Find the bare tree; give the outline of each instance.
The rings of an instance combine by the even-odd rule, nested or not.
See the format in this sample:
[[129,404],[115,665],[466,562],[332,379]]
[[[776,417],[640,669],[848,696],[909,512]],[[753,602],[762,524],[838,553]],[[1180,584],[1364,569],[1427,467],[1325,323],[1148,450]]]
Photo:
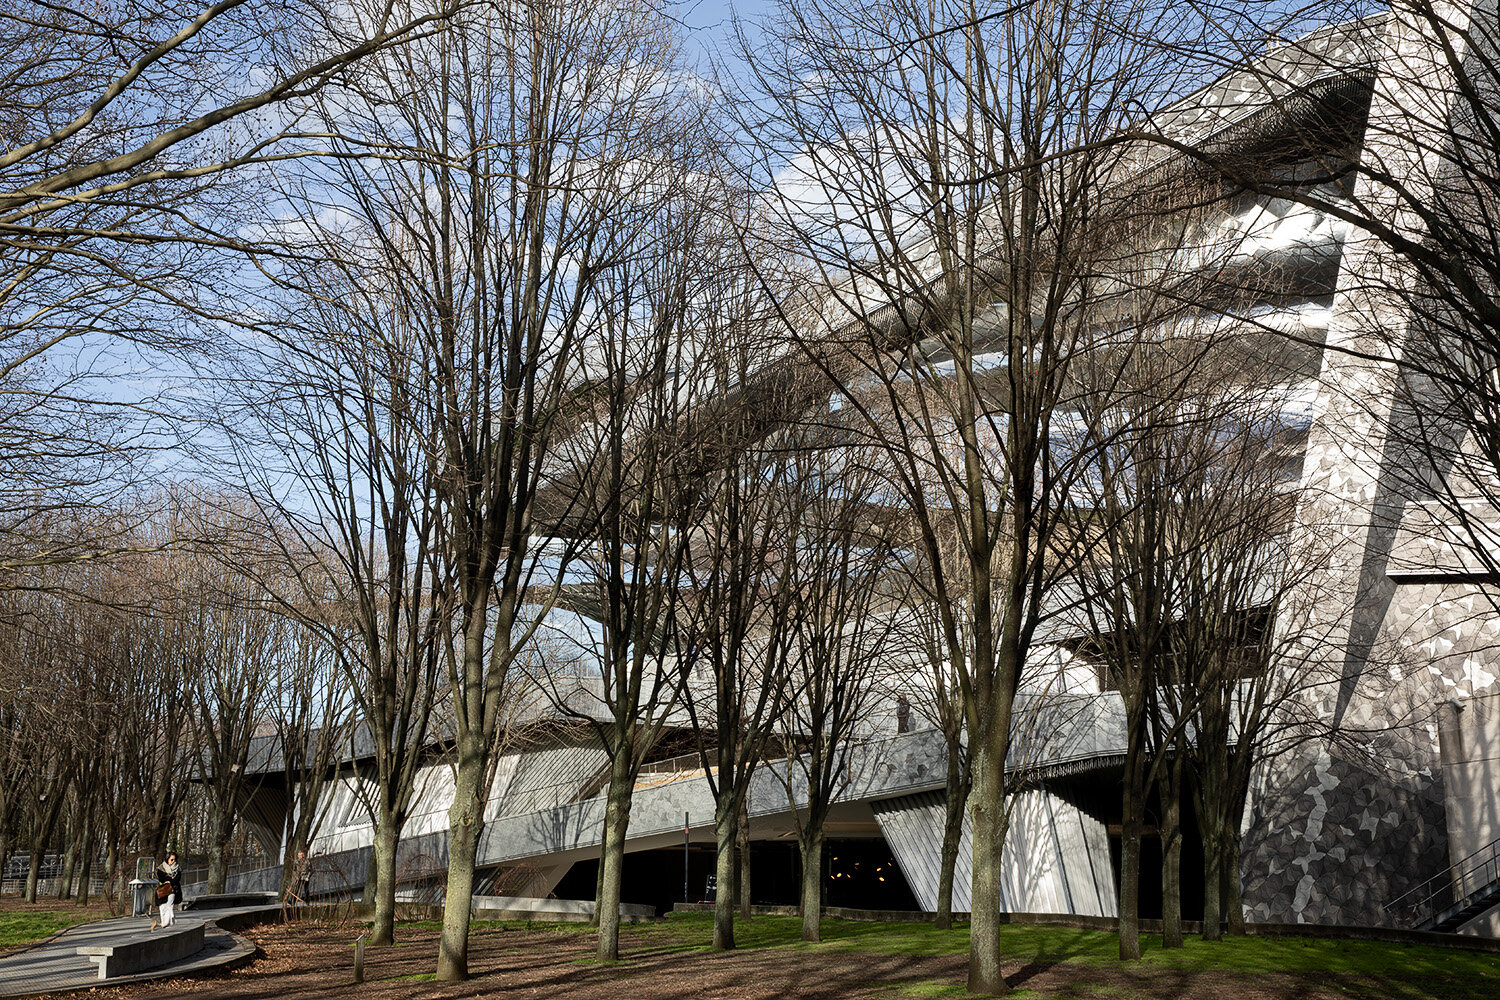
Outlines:
[[[182,768],[186,753],[192,702],[184,695],[188,682],[188,661],[182,621],[160,611],[141,615],[131,626],[131,641],[123,647],[119,668],[126,674],[125,689],[130,693],[119,714],[119,745],[125,754],[129,801],[138,804],[130,837],[116,846],[124,848],[131,846],[160,855],[165,851],[188,788]],[[137,594],[162,594],[171,592],[167,565],[137,554],[123,561],[117,587],[134,587]],[[170,537],[168,524],[156,524],[146,541],[153,545]]]
[[[1319,351],[1318,397],[1307,439],[1295,552],[1314,553],[1320,562],[1289,595],[1295,613],[1275,617],[1276,653],[1325,676],[1321,687],[1303,692],[1343,732],[1281,761],[1257,808],[1275,812],[1279,787],[1297,784],[1285,771],[1333,767],[1344,785],[1391,781],[1433,801],[1440,793],[1419,766],[1402,775],[1388,743],[1408,740],[1416,754],[1438,756],[1422,724],[1453,689],[1475,690],[1467,663],[1493,659],[1493,642],[1462,626],[1475,612],[1452,610],[1465,600],[1494,609],[1494,479],[1495,355],[1494,102],[1500,24],[1486,5],[1414,2],[1393,3],[1388,14],[1318,31],[1266,53],[1244,51],[1240,78],[1257,86],[1262,116],[1284,122],[1274,150],[1247,151],[1235,141],[1195,142],[1151,120],[1138,133],[1207,168],[1251,212],[1319,224],[1325,258],[1338,264],[1323,288],[1333,308],[1326,337],[1294,338]],[[1378,828],[1359,832],[1361,847],[1383,840],[1412,859],[1379,872],[1388,898],[1438,872],[1423,859],[1441,855],[1438,840],[1414,841],[1409,831]],[[1462,629],[1467,640],[1446,657],[1434,657],[1396,689],[1384,672],[1399,673],[1414,651],[1448,628]],[[1393,615],[1417,584],[1441,578],[1465,596]],[[1307,869],[1317,901],[1348,875],[1332,860]],[[1348,101],[1349,113],[1298,115],[1299,102],[1330,104],[1332,80]],[[1315,920],[1347,920],[1331,902]],[[1252,824],[1260,838],[1279,838],[1274,825]],[[1231,901],[1231,927],[1244,918]],[[1238,879],[1227,879],[1228,897],[1239,891]],[[1285,896],[1273,906],[1301,907]]]
[[337,777],[342,754],[349,746],[358,718],[357,699],[348,693],[336,650],[320,632],[303,624],[307,614],[290,618],[297,626],[288,640],[291,647],[283,669],[277,672],[271,697],[274,752],[268,750],[257,764],[264,766],[278,758],[287,782],[287,812],[282,838],[283,893],[290,884],[296,857],[308,848],[313,836],[321,827],[334,798],[327,794]]
[[[567,520],[556,528],[578,532],[580,539],[573,547],[570,575],[586,582],[568,585],[560,599],[563,606],[598,619],[602,628],[596,648],[585,651],[600,671],[598,699],[577,704],[571,680],[549,679],[552,701],[566,713],[593,720],[602,707],[604,722],[594,724],[611,759],[595,916],[599,927],[598,957],[605,961],[619,958],[619,905],[632,794],[639,772],[677,705],[682,676],[669,661],[682,600],[684,560],[695,531],[697,469],[687,425],[706,384],[706,346],[695,338],[701,312],[715,300],[705,292],[719,278],[711,262],[735,252],[714,193],[693,185],[662,204],[645,251],[599,276],[600,291],[610,306],[594,321],[591,339],[595,375],[573,396],[578,428],[558,448],[560,458],[578,484],[575,494],[558,484],[538,501],[538,520],[560,502]],[[694,165],[687,159],[674,168],[682,171]]]
[[[456,787],[450,830],[450,864],[438,976],[446,981],[468,978],[467,940],[473,872],[512,661],[528,630],[515,630],[518,609],[540,566],[530,535],[532,507],[557,430],[557,418],[581,373],[576,366],[589,341],[590,313],[611,306],[599,299],[599,277],[636,252],[635,241],[661,194],[640,176],[642,152],[671,144],[679,99],[662,73],[666,26],[644,6],[600,7],[583,16],[567,4],[544,4],[516,16],[487,17],[464,27],[461,51],[441,55],[440,67],[467,119],[463,132],[446,129],[431,136],[447,168],[433,179],[444,198],[428,222],[445,240],[421,248],[444,277],[432,290],[426,329],[444,394],[439,408],[443,445],[437,496],[446,558],[453,574],[456,646],[447,666],[453,695]],[[468,49],[479,32],[489,41]]]
[[1127,723],[1120,900],[1120,955],[1137,958],[1140,839],[1147,798],[1154,784],[1160,797],[1164,937],[1168,946],[1181,946],[1181,809],[1191,772],[1205,854],[1205,935],[1218,937],[1223,889],[1238,903],[1238,830],[1253,764],[1316,732],[1328,739],[1330,727],[1307,709],[1308,696],[1328,686],[1328,675],[1295,655],[1294,646],[1309,641],[1304,591],[1319,550],[1313,539],[1290,533],[1299,496],[1292,467],[1302,436],[1286,381],[1298,362],[1295,347],[1269,340],[1255,323],[1233,321],[1234,303],[1196,289],[1199,275],[1168,266],[1159,284],[1131,283],[1111,312],[1120,322],[1097,345],[1098,357],[1078,370],[1084,389],[1078,446],[1089,455],[1089,472],[1074,489],[1076,523],[1058,538],[1077,567],[1081,619],[1093,636],[1087,644],[1124,702]]
[[1282,443],[1264,434],[1245,435],[1220,452],[1222,465],[1218,478],[1198,483],[1192,559],[1186,563],[1177,590],[1177,606],[1171,641],[1173,665],[1169,680],[1181,687],[1176,711],[1189,713],[1192,741],[1181,749],[1190,769],[1193,800],[1203,843],[1204,868],[1203,937],[1217,941],[1226,918],[1231,930],[1243,934],[1240,831],[1253,773],[1262,762],[1308,739],[1338,739],[1336,728],[1309,706],[1335,684],[1328,670],[1302,656],[1298,647],[1312,640],[1315,623],[1306,597],[1319,591],[1308,584],[1321,556],[1322,543],[1291,531],[1298,492],[1290,488],[1277,460]]
[[444,30],[351,72],[320,114],[348,158],[338,182],[347,210],[372,237],[371,247],[389,278],[382,293],[410,336],[415,364],[407,398],[432,435],[421,442],[421,514],[435,530],[423,558],[431,565],[445,641],[437,645],[451,712],[456,791],[450,818],[450,869],[438,975],[445,980],[466,978],[469,901],[514,654],[528,642],[535,620],[516,630],[518,608],[544,568],[532,535],[532,500],[544,479],[549,451],[560,432],[559,417],[585,371],[585,345],[599,301],[598,276],[629,256],[663,194],[648,164],[653,151],[672,147],[681,97],[667,72],[666,23],[645,7],[622,4],[580,12],[565,4],[542,4],[521,9],[475,6],[449,19]]
[[[130,609],[141,607],[148,598],[121,582],[139,583],[139,577],[100,563],[44,566],[30,574],[31,590],[11,590],[3,612],[9,635],[5,695],[14,743],[7,750],[11,763],[4,788],[7,828],[16,823],[32,858],[25,893],[34,902],[42,855],[61,839],[65,858],[59,892],[64,896],[81,860],[89,855],[100,802],[126,801],[119,815],[106,817],[105,823],[118,832],[141,813],[129,799],[125,770],[114,765],[153,748],[123,743],[135,729],[125,714],[149,709],[137,702],[141,691],[121,664],[127,661],[120,636],[132,636]],[[156,714],[153,741],[163,735],[159,728],[185,721],[181,713]],[[163,774],[171,769],[157,759],[152,773]],[[168,695],[152,683],[151,695]]]
[[207,893],[222,893],[225,889],[228,855],[244,803],[254,794],[265,772],[252,757],[258,741],[270,735],[271,695],[277,690],[276,675],[289,667],[291,621],[268,607],[251,580],[238,575],[224,562],[186,553],[169,557],[180,566],[173,610],[185,623],[190,684],[181,694],[193,705],[190,752],[207,810],[209,861]]
[[[682,705],[697,738],[700,761],[715,801],[716,883],[713,947],[734,948],[734,906],[738,895],[748,907],[748,886],[741,886],[748,864],[747,796],[750,782],[774,736],[777,720],[797,694],[789,689],[789,670],[796,643],[789,628],[792,596],[788,525],[777,518],[778,507],[796,472],[792,451],[766,437],[765,414],[759,410],[756,379],[780,348],[775,337],[766,333],[761,297],[743,267],[720,270],[704,303],[700,333],[707,363],[702,392],[717,399],[709,420],[696,420],[690,482],[696,507],[679,583],[686,592],[674,638],[674,657],[683,677]],[[820,382],[817,372],[803,372],[802,381]]]
[[[351,157],[336,161],[335,175],[282,178],[294,216],[286,237],[297,253],[264,261],[275,286],[263,310],[280,321],[246,342],[221,377],[226,433],[234,448],[229,481],[238,480],[248,511],[236,526],[238,538],[261,538],[260,551],[241,563],[280,611],[310,629],[336,665],[356,705],[359,725],[339,752],[354,748],[374,761],[370,803],[376,836],[366,891],[375,904],[375,945],[394,940],[396,850],[415,796],[415,780],[426,759],[447,627],[446,585],[434,567],[437,534],[434,479],[439,432],[432,418],[431,358],[403,299],[407,231],[400,207],[366,170],[374,163]],[[307,799],[298,822],[312,819]],[[339,191],[348,193],[352,207],[339,204]]]
[[19,795],[22,836],[30,857],[24,892],[26,902],[37,902],[40,866],[68,797],[68,792],[86,749],[78,743],[73,726],[83,705],[87,672],[88,644],[79,641],[81,631],[68,614],[67,602],[52,594],[33,595],[15,651],[14,696],[21,702],[18,735],[26,762],[17,776],[23,781],[14,794]]
[[[1235,400],[1204,399],[1202,385],[1209,345],[1194,339],[1175,340],[1146,334],[1138,342],[1119,345],[1096,369],[1104,369],[1103,384],[1095,389],[1086,419],[1099,444],[1091,450],[1092,475],[1083,477],[1075,500],[1079,518],[1066,546],[1077,556],[1082,615],[1111,683],[1125,704],[1126,737],[1119,903],[1119,948],[1121,959],[1139,959],[1139,908],[1141,844],[1149,791],[1157,784],[1163,803],[1164,879],[1169,882],[1180,850],[1176,824],[1186,712],[1173,697],[1172,633],[1180,602],[1178,591],[1187,565],[1199,557],[1194,529],[1205,530],[1202,511],[1188,501],[1201,498],[1224,471],[1217,466],[1220,439],[1232,419]],[[1164,882],[1164,936],[1167,946],[1181,946],[1180,893]]]
[[[807,422],[775,436],[778,444],[791,452],[795,474],[785,485],[777,501],[775,534],[785,570],[780,585],[789,591],[788,631],[792,648],[788,668],[790,697],[782,716],[783,741],[789,752],[784,776],[795,819],[802,866],[801,907],[803,941],[820,941],[825,823],[837,795],[854,776],[851,768],[854,752],[871,733],[870,716],[883,662],[895,653],[896,639],[910,624],[900,574],[891,572],[900,538],[890,527],[891,513],[881,502],[879,475],[854,463],[849,437],[841,428]],[[806,803],[798,807],[799,791]]]
[[[959,675],[965,666],[952,660],[944,637],[942,615],[933,602],[936,598],[928,581],[932,576],[922,568],[927,547],[908,541],[907,558],[913,589],[924,597],[911,613],[917,648],[914,658],[926,668],[913,677],[914,685],[901,687],[900,696],[908,698],[912,709],[923,715],[943,736],[945,751],[944,805],[943,837],[939,848],[939,881],[934,923],[940,929],[951,929],[954,881],[961,844],[963,821],[973,778],[964,730],[965,717]],[[944,534],[938,534],[936,549],[948,560],[959,558],[952,546],[958,540],[948,532],[949,544],[944,546]],[[964,628],[960,608],[957,625]]]
[[25,808],[25,789],[37,761],[28,740],[35,727],[30,718],[39,706],[29,693],[25,666],[28,643],[23,638],[23,629],[29,628],[23,597],[17,594],[6,594],[4,614],[0,618],[6,640],[0,646],[0,656],[5,680],[0,689],[0,719],[4,724],[0,731],[0,758],[5,763],[0,772],[0,863],[7,862],[16,842],[16,831]]
[[298,123],[296,107],[353,63],[441,25],[454,6],[440,2],[417,12],[392,3],[361,20],[348,8],[298,0],[216,0],[183,8],[138,0],[88,7],[15,0],[0,6],[0,46],[8,68],[0,82],[0,114],[7,124],[0,142],[0,453],[7,513],[0,521],[0,586],[28,566],[93,558],[126,544],[104,516],[124,490],[148,474],[148,456],[179,442],[172,413],[182,406],[149,375],[180,366],[213,340],[193,331],[185,317],[234,320],[236,308],[223,309],[219,285],[244,259],[239,253],[251,245],[240,208],[255,167],[319,151]]
[[[1014,8],[888,3],[866,7],[822,2],[784,6],[772,39],[752,52],[760,93],[744,115],[769,152],[763,170],[782,174],[773,212],[824,298],[818,303],[786,297],[786,317],[813,359],[842,384],[857,378],[876,388],[848,392],[849,405],[867,413],[870,436],[891,454],[931,566],[948,659],[967,666],[960,678],[973,776],[974,884],[969,987],[976,992],[1003,993],[999,929],[1001,854],[1008,822],[1004,777],[1016,692],[1050,578],[1045,550],[1068,477],[1051,441],[1053,415],[1064,402],[1067,369],[1089,310],[1099,259],[1115,251],[1105,225],[1117,211],[1107,196],[1107,181],[1121,154],[1112,143],[1122,108],[1162,85],[1146,59],[1175,14],[1132,4],[1032,4]],[[943,560],[938,539],[956,526],[960,560]],[[966,629],[949,609],[965,607]]]

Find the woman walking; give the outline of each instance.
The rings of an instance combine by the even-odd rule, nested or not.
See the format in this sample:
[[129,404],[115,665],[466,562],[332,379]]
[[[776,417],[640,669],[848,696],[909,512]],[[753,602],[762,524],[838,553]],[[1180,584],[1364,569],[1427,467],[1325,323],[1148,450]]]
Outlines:
[[[157,867],[155,875],[160,884],[158,888],[159,914],[150,927],[153,932],[159,925],[164,929],[172,925],[175,915],[175,905],[181,898],[181,870],[176,852],[168,854],[165,862]],[[167,895],[160,895],[163,888],[168,890]]]

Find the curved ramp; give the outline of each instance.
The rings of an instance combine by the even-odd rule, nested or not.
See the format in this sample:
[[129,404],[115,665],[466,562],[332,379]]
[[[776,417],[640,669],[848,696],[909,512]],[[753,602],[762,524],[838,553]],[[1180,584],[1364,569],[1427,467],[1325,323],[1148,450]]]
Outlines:
[[[252,957],[256,948],[247,940],[218,926],[216,920],[259,912],[266,907],[239,907],[204,911],[178,918],[172,935],[149,931],[149,920],[144,917],[124,917],[95,921],[70,928],[20,953],[0,957],[0,997],[21,997],[44,993],[65,992],[197,974],[238,964]],[[196,943],[190,951],[172,947]]]

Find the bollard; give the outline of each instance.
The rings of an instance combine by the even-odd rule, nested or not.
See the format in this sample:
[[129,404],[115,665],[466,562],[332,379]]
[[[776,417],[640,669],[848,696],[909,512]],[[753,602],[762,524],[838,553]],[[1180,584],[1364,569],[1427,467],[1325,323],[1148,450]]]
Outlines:
[[355,950],[354,967],[354,979],[356,983],[362,983],[364,979],[363,954],[365,942],[365,935],[361,935],[356,941],[354,945]]

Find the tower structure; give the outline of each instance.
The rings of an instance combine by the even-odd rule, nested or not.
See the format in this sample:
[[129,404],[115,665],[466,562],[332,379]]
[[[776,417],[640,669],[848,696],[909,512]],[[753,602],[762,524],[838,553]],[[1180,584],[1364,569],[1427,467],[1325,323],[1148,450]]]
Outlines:
[[1433,381],[1433,346],[1467,340],[1468,322],[1421,258],[1428,250],[1449,254],[1449,267],[1469,267],[1455,248],[1440,246],[1461,201],[1484,215],[1492,208],[1466,171],[1477,160],[1466,121],[1493,91],[1495,10],[1488,2],[1400,5],[1385,17],[1366,52],[1371,94],[1362,140],[1346,189],[1348,211],[1360,220],[1343,245],[1304,462],[1299,530],[1323,555],[1301,601],[1311,615],[1287,641],[1299,650],[1290,661],[1327,672],[1316,709],[1340,737],[1296,746],[1260,769],[1247,818],[1243,870],[1249,919],[1358,924],[1403,922],[1398,901],[1414,899],[1475,847],[1476,832],[1444,807],[1444,762],[1438,739],[1438,709],[1445,701],[1491,691],[1500,674],[1493,566],[1461,512],[1472,511],[1471,462],[1451,460],[1466,449],[1464,420],[1455,420],[1449,396]]

